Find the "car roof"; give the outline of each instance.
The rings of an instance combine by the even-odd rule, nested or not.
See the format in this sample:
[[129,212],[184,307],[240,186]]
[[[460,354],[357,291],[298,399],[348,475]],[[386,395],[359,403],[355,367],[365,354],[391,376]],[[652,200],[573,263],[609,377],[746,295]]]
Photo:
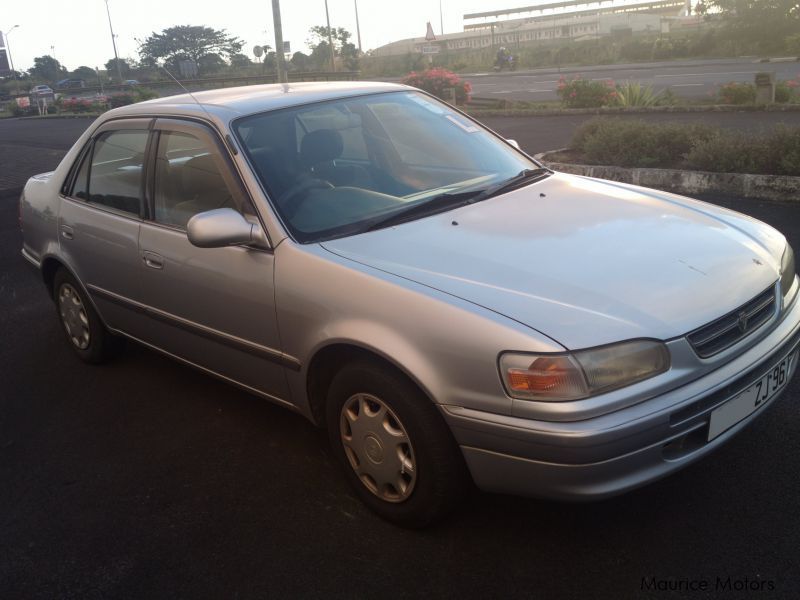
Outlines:
[[228,121],[239,116],[322,101],[382,92],[408,90],[413,89],[403,85],[380,82],[349,82],[304,82],[298,83],[257,85],[202,91],[160,98],[126,106],[104,113],[110,118],[156,114],[181,115],[204,117],[212,116],[215,120]]

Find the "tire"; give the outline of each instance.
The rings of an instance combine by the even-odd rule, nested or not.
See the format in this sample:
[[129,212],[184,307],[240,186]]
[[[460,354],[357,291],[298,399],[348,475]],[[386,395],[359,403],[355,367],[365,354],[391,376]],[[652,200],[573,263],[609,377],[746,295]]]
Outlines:
[[468,492],[468,475],[462,454],[435,405],[404,375],[375,361],[360,359],[346,366],[335,375],[328,390],[326,409],[326,420],[331,446],[356,494],[372,510],[385,519],[402,527],[419,528],[430,525],[446,516]]
[[68,343],[82,360],[91,364],[99,364],[106,361],[117,353],[122,343],[121,338],[112,335],[103,324],[83,289],[74,277],[65,269],[61,267],[54,277],[53,292],[57,314]]

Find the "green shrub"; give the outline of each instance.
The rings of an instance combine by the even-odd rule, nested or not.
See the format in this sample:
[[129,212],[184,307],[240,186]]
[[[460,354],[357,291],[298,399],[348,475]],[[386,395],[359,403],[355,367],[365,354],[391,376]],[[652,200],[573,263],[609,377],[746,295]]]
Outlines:
[[129,92],[122,92],[120,93],[116,93],[108,96],[108,100],[107,101],[110,108],[115,108],[132,104],[136,101],[133,93]]
[[33,102],[28,107],[23,107],[16,103],[12,101],[9,106],[9,109],[12,115],[16,117],[38,115],[38,110]]
[[781,80],[776,83],[775,94],[775,101],[778,103],[786,103],[797,102],[800,98],[800,75],[798,78],[790,80]]
[[715,134],[704,140],[697,140],[691,149],[686,155],[685,166],[690,169],[704,171],[739,173],[758,173],[762,171],[763,155],[763,146],[760,138],[744,132],[725,130],[718,130]]
[[132,90],[134,97],[134,102],[140,102],[152,99],[158,98],[159,94],[153,90],[147,88],[137,87]]
[[679,168],[695,141],[707,138],[714,134],[713,128],[703,125],[675,124],[649,124],[641,120],[611,119],[600,118],[589,121],[578,129],[573,138],[572,147],[582,152],[589,163],[628,167],[648,167]]
[[579,76],[568,81],[563,77],[558,81],[557,94],[563,105],[568,108],[595,108],[611,105],[616,99],[617,93],[614,86],[614,82],[610,80],[604,82],[596,81],[589,81]]
[[617,93],[614,104],[625,107],[647,107],[660,105],[662,102],[663,92],[658,93],[654,92],[652,86],[644,86],[636,82],[628,82],[616,85],[616,91]]
[[756,98],[756,89],[754,84],[738,82],[729,82],[721,86],[718,92],[718,97],[721,103],[739,105],[754,103]]
[[625,167],[647,167],[685,169],[716,172],[747,173],[800,176],[800,126],[779,126],[768,132],[758,134],[727,130],[700,124],[649,124],[643,121],[614,118],[597,118],[587,122],[577,129],[573,137],[571,148],[579,153],[584,163],[611,165]]
[[800,176],[800,126],[777,125],[765,139],[761,145],[763,152],[760,172],[782,175]]

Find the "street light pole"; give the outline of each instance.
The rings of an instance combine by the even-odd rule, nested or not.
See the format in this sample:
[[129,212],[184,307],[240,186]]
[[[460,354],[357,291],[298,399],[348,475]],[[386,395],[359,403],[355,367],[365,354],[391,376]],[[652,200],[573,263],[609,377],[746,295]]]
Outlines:
[[115,35],[113,29],[108,2],[108,0],[105,0],[110,31],[114,53],[115,61],[119,82],[121,86],[123,79],[122,81],[121,69],[119,61],[115,39]]
[[358,11],[357,0],[354,0],[355,10],[355,14],[357,31],[358,49],[360,54],[362,51],[362,46],[361,42],[360,29]]
[[8,35],[15,29],[19,27],[19,25],[15,25],[10,29],[4,33],[4,37],[6,45],[6,50],[8,54],[10,64],[14,83],[14,87],[18,95],[19,92],[18,82],[12,56],[8,39]]
[[272,0],[273,16],[273,22],[275,33],[277,76],[278,83],[288,83],[288,78],[285,63],[285,57],[283,51],[282,27],[279,0]]
[[334,72],[336,71],[335,65],[334,54],[334,49],[332,39],[332,34],[331,30],[329,17],[328,4],[327,0],[325,0],[326,17],[328,37],[330,52],[331,71]]

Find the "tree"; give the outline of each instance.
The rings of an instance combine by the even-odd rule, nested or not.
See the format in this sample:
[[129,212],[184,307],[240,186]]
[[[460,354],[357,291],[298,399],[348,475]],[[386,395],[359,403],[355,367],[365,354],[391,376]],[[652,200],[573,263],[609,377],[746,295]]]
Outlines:
[[782,49],[785,39],[800,30],[800,2],[796,0],[705,0],[707,8],[714,7],[721,12],[733,39],[738,42],[750,43],[764,50]]
[[290,61],[296,70],[305,71],[309,69],[310,63],[310,57],[302,52],[299,51],[294,53]]
[[[329,27],[325,26],[314,26],[309,31],[312,37],[306,42],[312,51],[309,59],[314,68],[326,69],[330,63],[330,52],[328,38]],[[329,28],[334,48],[334,56],[339,57],[347,69],[354,70],[358,69],[358,52],[354,44],[348,41],[353,35],[344,28]]]
[[244,44],[242,40],[228,34],[223,30],[216,30],[210,27],[185,25],[172,27],[165,29],[160,33],[154,33],[141,44],[139,52],[143,65],[154,66],[162,59],[167,65],[176,68],[179,62],[183,60],[192,60],[198,65],[198,69],[202,72],[204,61],[207,69],[215,69],[219,62],[213,58],[202,59],[210,55],[214,55],[221,60],[239,53]]
[[71,77],[77,79],[90,80],[95,78],[96,74],[95,70],[87,66],[80,66],[71,73]]
[[55,82],[63,78],[67,75],[67,71],[54,57],[47,55],[34,58],[34,66],[28,71],[33,78],[48,82]]
[[209,53],[209,54],[202,55],[198,61],[198,70],[205,73],[214,73],[218,72],[227,66],[227,65],[223,58],[217,53]]
[[236,68],[242,68],[247,67],[253,64],[252,60],[245,54],[239,53],[231,56],[230,61],[231,67]]
[[111,58],[106,62],[104,66],[107,72],[116,76],[117,74],[117,63],[119,63],[120,72],[123,78],[127,77],[131,68],[131,66],[127,59],[123,59]]

